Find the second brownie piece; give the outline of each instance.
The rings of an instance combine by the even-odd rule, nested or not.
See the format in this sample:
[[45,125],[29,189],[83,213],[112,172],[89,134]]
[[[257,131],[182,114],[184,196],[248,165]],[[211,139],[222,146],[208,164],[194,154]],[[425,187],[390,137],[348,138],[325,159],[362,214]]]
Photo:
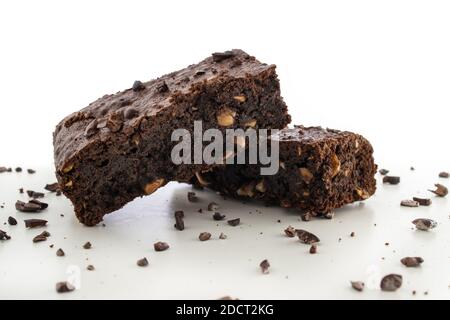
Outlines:
[[273,204],[288,208],[298,208],[306,211],[313,215],[321,215],[329,213],[334,209],[353,202],[369,198],[376,191],[376,181],[374,177],[377,167],[374,162],[372,145],[363,137],[354,133],[316,127],[307,127],[299,126],[293,129],[285,129],[270,137],[279,141],[280,167],[277,174],[264,176],[260,175],[260,165],[256,164],[241,165],[237,164],[224,166],[202,173],[201,181],[195,178],[190,182],[194,184],[204,186],[219,191],[223,194],[232,196],[264,200],[267,204]]

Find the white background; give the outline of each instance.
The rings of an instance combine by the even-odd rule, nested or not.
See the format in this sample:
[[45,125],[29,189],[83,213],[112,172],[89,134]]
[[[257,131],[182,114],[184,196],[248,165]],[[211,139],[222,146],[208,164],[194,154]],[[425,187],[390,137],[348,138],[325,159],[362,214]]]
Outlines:
[[[421,192],[437,181],[437,172],[450,169],[449,132],[450,76],[450,2],[446,1],[238,1],[234,0],[220,1],[19,1],[0,1],[0,165],[9,166],[21,165],[43,168],[45,178],[51,179],[52,161],[51,135],[55,126],[64,116],[85,106],[100,96],[130,87],[135,79],[147,80],[199,61],[213,52],[241,48],[264,62],[277,64],[283,95],[296,124],[314,125],[355,131],[364,135],[373,143],[377,162],[399,173],[408,174],[410,165],[416,166],[416,174],[409,187],[412,192]],[[376,212],[367,225],[381,217],[375,214],[397,214],[399,200],[411,192],[396,188],[397,193],[389,199],[377,198],[368,201],[369,211]],[[160,297],[217,297],[222,291],[215,287],[212,293],[186,291],[178,295],[163,291]],[[271,297],[260,290],[253,291],[235,285],[241,297]],[[446,224],[448,235],[448,203],[442,202],[442,209],[435,209]],[[167,197],[159,199],[167,217],[164,225],[171,227]],[[314,297],[333,297],[322,283],[322,291],[312,292]],[[15,182],[9,178],[0,184],[2,195]],[[69,227],[75,235],[80,227],[72,217]],[[353,215],[349,213],[345,232],[351,232]],[[448,238],[434,244],[445,246],[440,248],[448,253]],[[434,297],[445,298],[448,290],[440,288]],[[15,291],[14,297],[26,296],[30,291]],[[448,257],[444,255],[439,265],[448,267]],[[15,194],[4,195],[4,201],[14,201]],[[54,289],[50,285],[44,293],[52,296]],[[154,293],[150,296],[135,294],[139,297],[159,297]],[[364,274],[365,266],[354,273]],[[81,229],[93,236],[92,229]],[[365,239],[372,245],[375,237]],[[398,239],[402,243],[410,240],[404,237]],[[67,215],[72,216],[67,202]],[[354,292],[345,291],[340,297]],[[210,277],[203,279],[208,285]],[[170,192],[163,195],[172,198]]]

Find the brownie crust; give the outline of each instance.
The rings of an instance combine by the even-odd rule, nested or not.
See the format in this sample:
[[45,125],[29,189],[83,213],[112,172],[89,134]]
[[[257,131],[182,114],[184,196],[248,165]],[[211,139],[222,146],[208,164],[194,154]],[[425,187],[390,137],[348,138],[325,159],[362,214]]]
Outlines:
[[130,89],[102,97],[81,110],[68,116],[58,124],[54,133],[54,155],[57,178],[62,191],[72,202],[79,221],[90,226],[99,223],[105,214],[115,211],[137,197],[152,193],[170,181],[190,181],[198,172],[210,169],[212,165],[174,165],[170,157],[172,148],[177,142],[171,142],[171,135],[174,129],[186,129],[192,134],[195,120],[202,121],[203,129],[214,128],[226,129],[233,128],[283,128],[291,121],[286,106],[280,94],[280,88],[274,65],[263,64],[240,49],[230,51],[216,53],[197,64],[144,83],[136,81]]
[[215,168],[202,174],[202,182],[195,178],[191,182],[196,185],[202,185],[232,197],[258,199],[262,200],[268,204],[289,208],[298,208],[315,216],[327,214],[335,209],[356,201],[365,200],[375,193],[376,187],[376,181],[374,177],[377,167],[374,162],[373,155],[373,149],[369,141],[360,135],[351,132],[315,127],[296,126],[292,129],[284,129],[269,138],[279,140],[280,166],[278,173],[270,176],[260,176],[261,164],[229,165]]

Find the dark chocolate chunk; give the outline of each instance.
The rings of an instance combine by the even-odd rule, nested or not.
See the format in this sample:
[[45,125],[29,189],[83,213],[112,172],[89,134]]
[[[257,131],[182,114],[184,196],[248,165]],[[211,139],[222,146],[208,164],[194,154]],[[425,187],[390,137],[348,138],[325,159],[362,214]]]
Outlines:
[[96,268],[92,265],[89,265],[85,268],[89,271],[94,271],[95,269]]
[[260,267],[263,274],[268,274],[269,272],[270,264],[268,260],[266,259],[264,260],[260,263]]
[[40,242],[48,240],[47,239],[50,235],[50,233],[46,231],[43,231],[43,232],[39,234],[33,238],[33,242],[35,243]]
[[416,267],[421,265],[424,261],[424,259],[420,257],[405,257],[401,259],[401,263],[407,267]]
[[14,217],[10,216],[8,218],[8,224],[12,226],[13,226],[17,225],[17,221]]
[[143,257],[145,258],[140,259],[137,261],[137,265],[140,267],[144,267],[148,266],[149,263],[148,262],[147,258]]
[[350,237],[355,237],[355,232],[351,232]]
[[412,221],[412,222],[416,227],[418,230],[427,231],[436,227],[437,226],[437,222],[433,220],[425,218],[419,218]]
[[287,237],[295,237],[296,233],[295,227],[294,229],[292,226],[288,226],[284,231]]
[[9,240],[12,238],[4,231],[0,230],[0,240]]
[[27,171],[29,174],[33,174],[37,172],[33,169],[27,169]]
[[232,219],[227,221],[229,225],[234,227],[239,225],[240,223],[240,218],[234,218],[236,219]]
[[430,200],[432,199],[426,198],[413,197],[413,200],[419,203],[420,206],[427,206],[431,205],[432,201]]
[[402,200],[400,204],[401,206],[410,207],[419,207],[419,202],[414,200],[410,200],[408,199],[406,200]]
[[213,215],[213,219],[217,221],[223,220],[226,216],[227,215],[223,215],[219,212],[215,212]]
[[55,183],[47,184],[46,185],[44,188],[46,190],[51,192],[55,192],[59,190],[59,185],[56,181]]
[[440,172],[439,175],[440,178],[449,178],[450,175],[449,172]]
[[89,242],[86,242],[83,246],[84,249],[91,249],[92,248],[92,244],[88,241]]
[[207,208],[209,212],[210,211],[217,211],[219,207],[220,206],[216,203],[214,202],[210,202],[212,203],[209,203]]
[[387,183],[390,184],[395,185],[400,183],[400,177],[396,176],[384,176],[383,179],[383,183]]
[[75,290],[75,288],[73,285],[66,281],[62,282],[58,282],[56,285],[56,289],[57,293],[66,293],[71,292]]
[[397,274],[389,274],[382,278],[381,282],[380,283],[380,287],[382,291],[386,291],[390,292],[395,291],[401,287],[402,285],[402,276]]
[[22,172],[22,168],[20,167],[16,167],[15,170],[17,172]]
[[184,212],[182,211],[176,211],[174,215],[175,217],[175,224],[174,226],[176,229],[181,231],[184,230],[185,226],[184,225]]
[[317,244],[313,243],[310,248],[309,253],[312,254],[316,254],[317,252]]
[[224,52],[216,52],[212,54],[213,60],[215,62],[221,62],[227,59],[231,58],[235,56],[235,53],[232,51],[226,51]]
[[19,188],[19,193],[23,194],[24,193],[24,189],[23,188]]
[[203,232],[199,234],[199,240],[202,241],[206,241],[210,239],[211,237],[211,233],[207,232]]
[[145,89],[145,86],[141,81],[137,80],[133,83],[132,90],[135,92],[141,91]]
[[311,233],[305,230],[299,229],[295,229],[296,233],[300,241],[301,242],[305,244],[311,244],[320,242],[320,240],[318,237]]
[[389,172],[389,170],[385,169],[380,169],[379,172],[381,175],[387,175]]
[[365,286],[364,282],[358,281],[351,281],[351,285],[354,290],[355,288],[355,290],[360,292],[364,290],[364,286]]
[[42,210],[40,205],[38,204],[32,203],[30,202],[26,203],[19,200],[18,200],[15,205],[16,210],[23,212],[27,212],[31,213],[34,212],[38,212]]
[[435,194],[440,197],[445,197],[448,193],[448,188],[441,184],[435,184],[436,190],[428,190],[431,192]]
[[34,190],[27,190],[27,192],[28,196],[36,199],[37,198],[43,198],[45,196],[44,193],[38,192],[32,191]]
[[160,242],[162,241],[154,243],[154,250],[158,252],[167,250],[169,247],[169,245],[165,242]]
[[47,220],[39,219],[25,219],[24,221],[26,229],[27,228],[34,228],[39,227],[46,226],[47,222]]
[[60,248],[59,248],[56,253],[57,256],[60,257],[65,256],[65,252]]

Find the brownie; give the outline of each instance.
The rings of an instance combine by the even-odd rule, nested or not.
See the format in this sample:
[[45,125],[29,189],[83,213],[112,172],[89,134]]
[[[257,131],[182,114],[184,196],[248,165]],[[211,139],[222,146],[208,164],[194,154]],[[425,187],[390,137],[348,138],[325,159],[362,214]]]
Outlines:
[[354,133],[316,127],[309,127],[297,126],[292,129],[283,129],[269,138],[279,140],[279,152],[280,164],[279,171],[274,175],[260,175],[261,164],[232,164],[215,168],[208,172],[203,173],[201,181],[195,178],[190,183],[207,187],[233,197],[240,197],[264,200],[268,204],[277,205],[288,208],[296,208],[306,211],[313,215],[323,215],[329,213],[334,209],[353,202],[367,199],[376,191],[376,182],[374,177],[377,167],[374,162],[372,145],[363,137]]
[[280,88],[274,65],[263,64],[240,49],[213,54],[199,63],[147,82],[136,81],[130,89],[102,97],[81,110],[68,116],[59,123],[54,133],[54,155],[57,178],[64,194],[72,201],[78,220],[87,225],[94,225],[101,221],[103,216],[118,209],[137,197],[152,193],[170,181],[190,181],[197,172],[207,170],[213,166],[203,163],[174,165],[171,160],[171,150],[179,141],[171,142],[171,135],[174,129],[184,128],[192,134],[195,120],[202,120],[203,131],[214,127],[223,130],[230,128],[284,128],[290,121],[286,106],[280,94]]

